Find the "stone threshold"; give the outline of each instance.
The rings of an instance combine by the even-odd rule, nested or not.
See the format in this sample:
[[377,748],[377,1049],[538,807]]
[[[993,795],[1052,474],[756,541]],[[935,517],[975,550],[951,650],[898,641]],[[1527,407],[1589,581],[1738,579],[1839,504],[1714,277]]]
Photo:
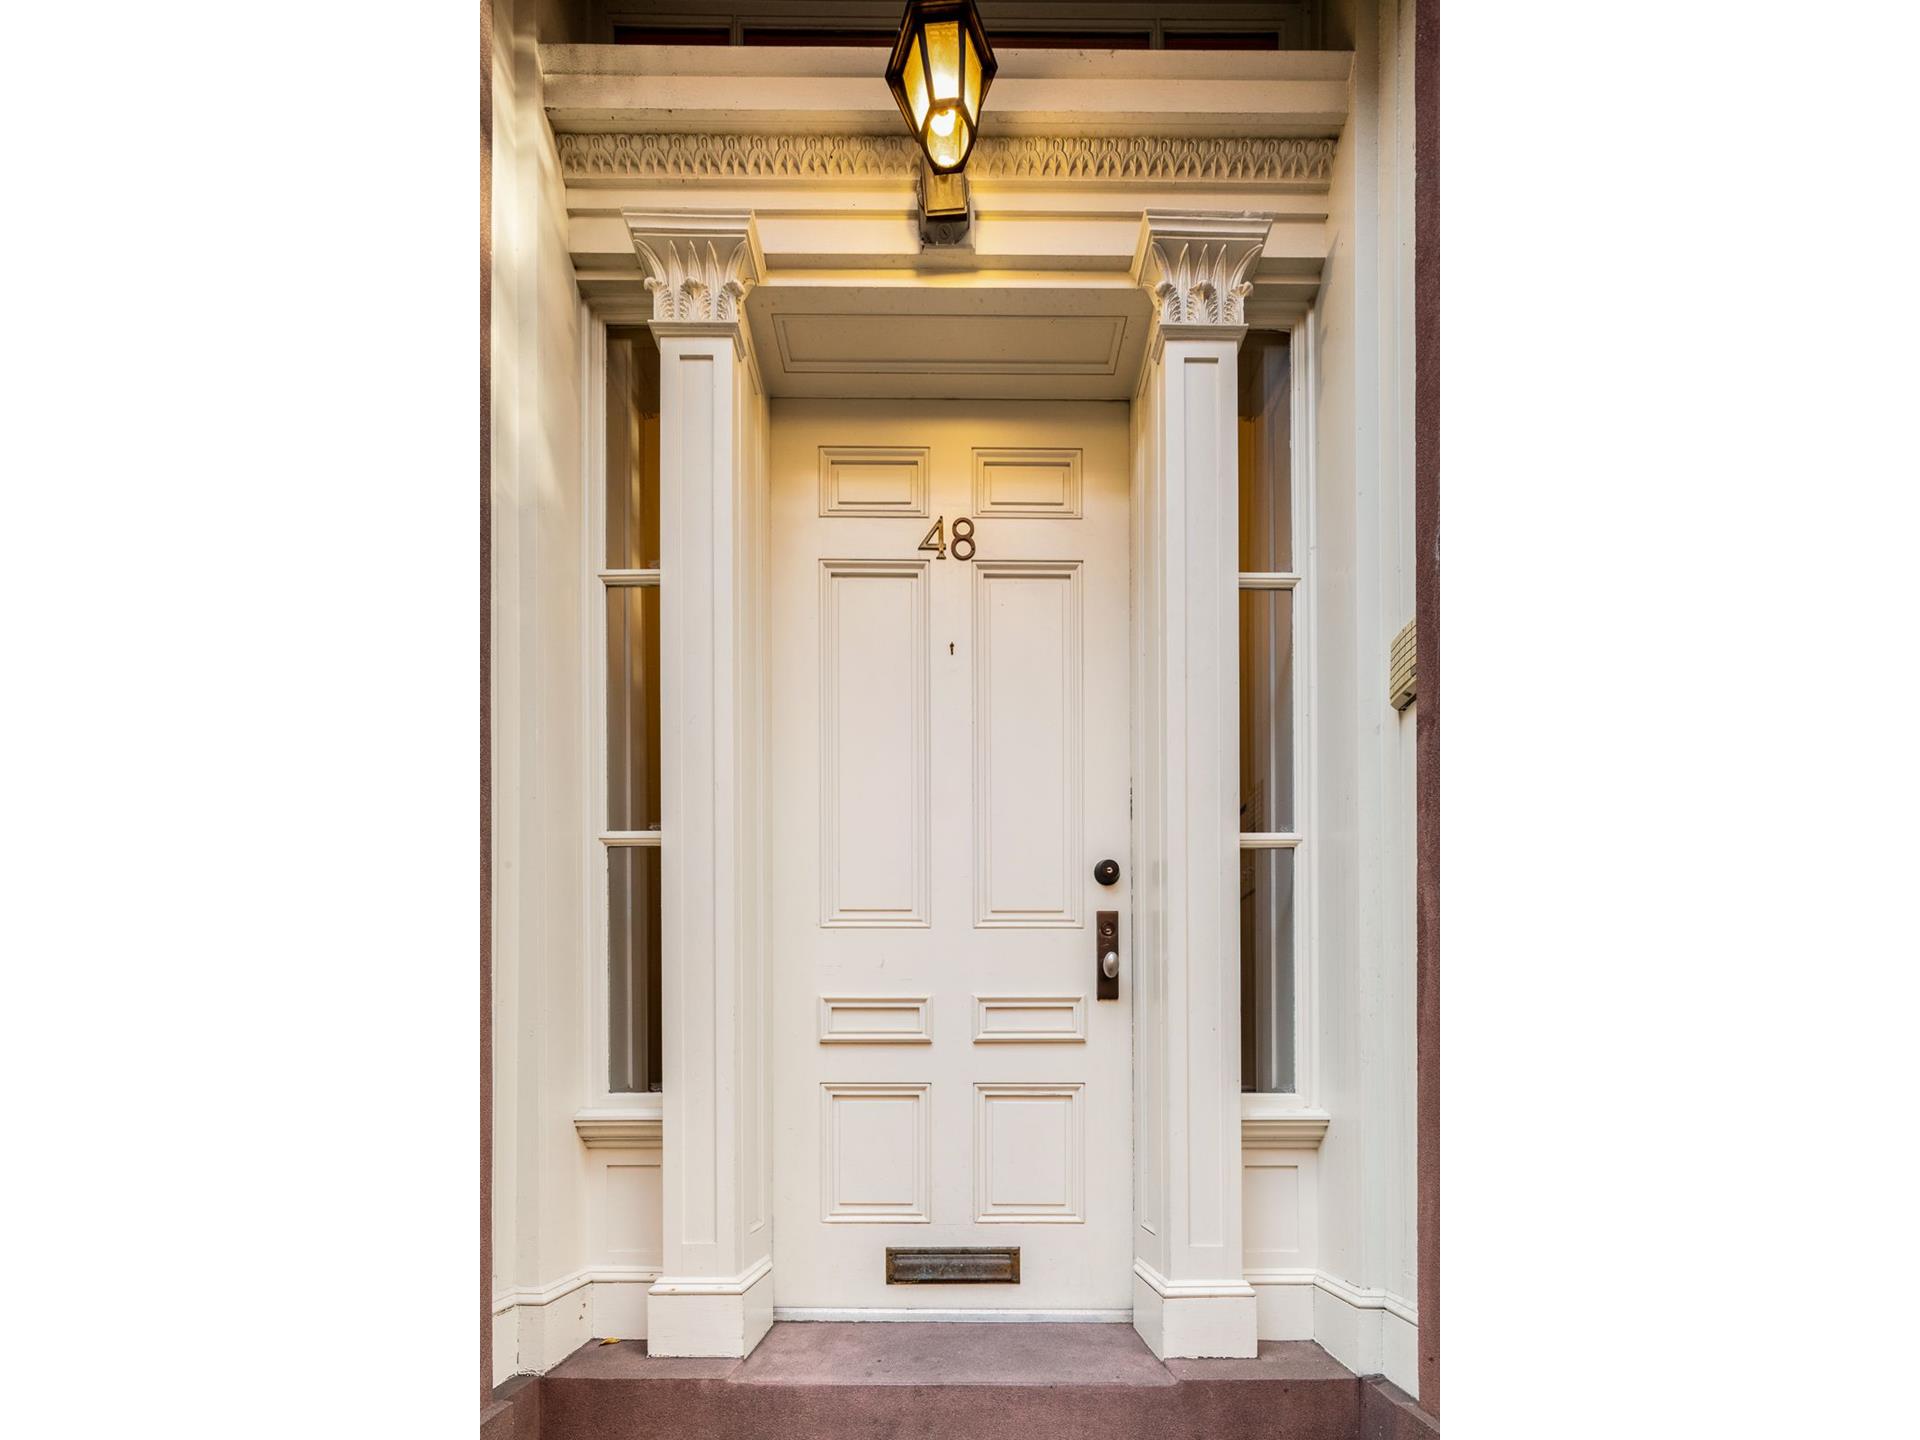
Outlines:
[[1438,1434],[1436,1423],[1384,1379],[1357,1377],[1312,1342],[1261,1342],[1257,1359],[1159,1361],[1129,1326],[1089,1324],[876,1324],[780,1322],[746,1360],[654,1357],[642,1341],[590,1342],[537,1380],[520,1377],[499,1389],[483,1424],[483,1440],[662,1440],[667,1437],[724,1436],[750,1440],[893,1440],[897,1437],[960,1440],[1253,1440],[1425,1440]]

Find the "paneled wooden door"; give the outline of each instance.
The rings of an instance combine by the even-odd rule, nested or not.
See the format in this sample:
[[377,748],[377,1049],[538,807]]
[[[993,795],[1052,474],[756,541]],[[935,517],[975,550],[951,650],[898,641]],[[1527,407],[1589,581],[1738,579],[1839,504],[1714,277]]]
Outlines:
[[[1071,1312],[1120,1319],[1130,1312],[1132,1248],[1127,406],[1111,403],[785,400],[773,402],[772,917],[769,939],[773,1073],[775,1309],[807,1312]],[[888,1283],[887,1249],[1019,1249],[1018,1283]],[[1119,998],[1097,1000],[1096,914],[1119,912]],[[1117,860],[1118,883],[1096,883],[1096,864]]]

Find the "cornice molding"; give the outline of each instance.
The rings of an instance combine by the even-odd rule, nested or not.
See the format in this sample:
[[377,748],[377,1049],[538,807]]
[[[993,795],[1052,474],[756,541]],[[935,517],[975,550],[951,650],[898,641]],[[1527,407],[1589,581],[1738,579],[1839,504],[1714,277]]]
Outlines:
[[653,318],[657,321],[719,323],[739,321],[747,290],[766,268],[750,211],[627,211],[622,213],[646,278],[644,283],[653,300]]
[[[982,138],[967,166],[968,178],[990,181],[1288,184],[1323,188],[1329,181],[1337,141],[1326,138],[1230,137],[1224,138],[1024,136]],[[565,133],[556,136],[563,177],[569,181],[671,179],[809,180],[864,177],[910,179],[919,172],[918,148],[905,136],[640,133]]]

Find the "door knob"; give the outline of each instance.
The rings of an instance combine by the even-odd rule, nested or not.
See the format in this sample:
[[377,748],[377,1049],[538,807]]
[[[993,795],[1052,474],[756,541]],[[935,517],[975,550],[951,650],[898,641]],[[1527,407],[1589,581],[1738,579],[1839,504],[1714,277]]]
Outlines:
[[1117,977],[1119,965],[1117,951],[1108,951],[1103,956],[1101,962],[1102,975],[1109,979]]
[[1111,886],[1116,883],[1120,872],[1118,862],[1112,859],[1104,859],[1097,864],[1094,871],[1094,877],[1101,886]]

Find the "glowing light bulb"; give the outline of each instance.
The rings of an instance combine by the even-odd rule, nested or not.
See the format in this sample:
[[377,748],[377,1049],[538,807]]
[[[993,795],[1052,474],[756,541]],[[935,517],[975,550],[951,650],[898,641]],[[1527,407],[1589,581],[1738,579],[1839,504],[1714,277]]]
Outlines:
[[933,134],[944,137],[952,135],[957,119],[957,112],[952,106],[945,106],[935,111],[930,123],[930,129]]

